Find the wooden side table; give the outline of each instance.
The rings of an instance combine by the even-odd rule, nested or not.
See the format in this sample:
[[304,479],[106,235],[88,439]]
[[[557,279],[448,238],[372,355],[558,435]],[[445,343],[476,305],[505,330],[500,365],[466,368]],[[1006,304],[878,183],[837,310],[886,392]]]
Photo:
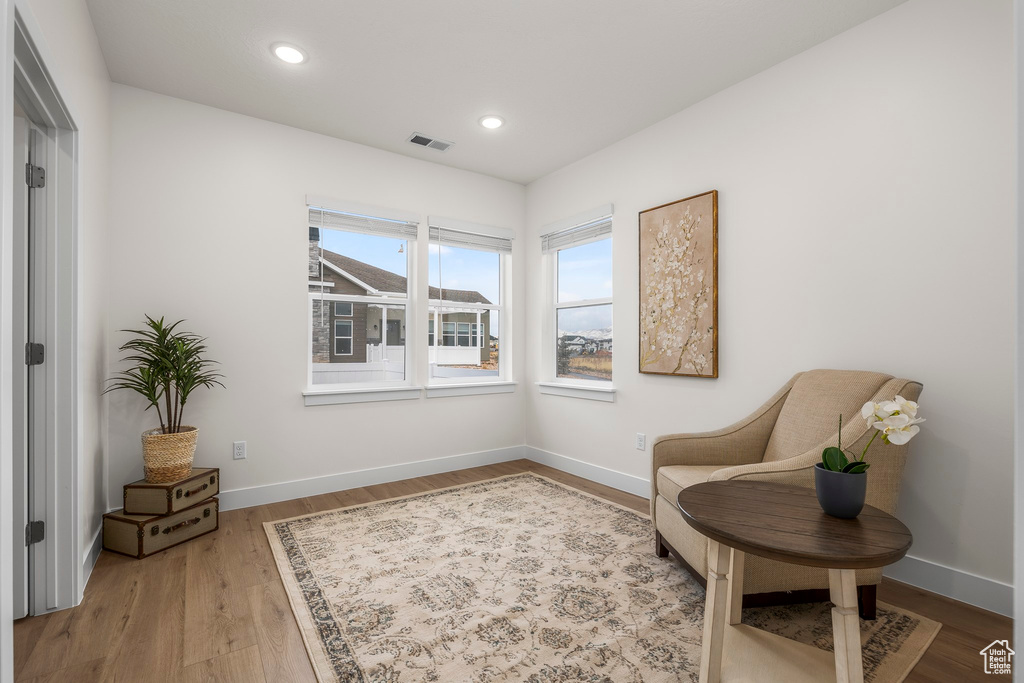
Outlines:
[[[676,500],[686,522],[710,539],[705,616],[700,671],[700,683],[736,680],[783,681],[790,683],[828,680],[833,675],[839,683],[863,683],[863,673],[855,570],[886,566],[902,558],[913,543],[910,531],[895,517],[868,505],[857,519],[847,520],[830,517],[820,510],[813,489],[765,482],[732,480],[701,483],[682,490]],[[792,564],[828,568],[834,639],[834,658],[825,651],[741,624],[745,552]]]

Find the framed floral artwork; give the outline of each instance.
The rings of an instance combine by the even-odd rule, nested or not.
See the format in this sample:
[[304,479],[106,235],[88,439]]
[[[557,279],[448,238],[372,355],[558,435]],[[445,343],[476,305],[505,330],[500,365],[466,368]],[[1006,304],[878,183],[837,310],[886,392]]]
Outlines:
[[717,250],[718,192],[713,190],[708,192],[642,211],[639,215],[640,296],[639,369],[641,373],[713,378],[718,378],[718,333]]

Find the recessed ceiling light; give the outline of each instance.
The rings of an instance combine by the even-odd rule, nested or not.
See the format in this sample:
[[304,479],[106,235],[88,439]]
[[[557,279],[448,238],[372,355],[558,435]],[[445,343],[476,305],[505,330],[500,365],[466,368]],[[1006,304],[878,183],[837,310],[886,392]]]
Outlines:
[[504,120],[500,117],[495,115],[489,115],[481,118],[479,122],[481,126],[490,129],[496,129],[500,127],[504,124]]
[[306,61],[306,56],[304,52],[297,48],[287,44],[279,43],[272,46],[273,53],[281,60],[290,64],[298,64]]

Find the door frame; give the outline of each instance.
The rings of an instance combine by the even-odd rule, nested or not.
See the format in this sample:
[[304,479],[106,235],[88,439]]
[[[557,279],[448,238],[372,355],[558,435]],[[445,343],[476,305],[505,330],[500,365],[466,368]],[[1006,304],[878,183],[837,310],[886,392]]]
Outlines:
[[47,190],[41,207],[47,244],[46,289],[37,295],[45,298],[46,314],[45,340],[46,354],[44,387],[46,409],[45,442],[37,456],[31,516],[46,523],[46,540],[33,546],[33,588],[29,607],[30,615],[72,607],[81,601],[85,581],[81,547],[79,471],[81,451],[81,364],[77,341],[81,291],[78,240],[79,193],[78,188],[78,137],[75,119],[48,64],[53,64],[41,30],[23,0],[0,0],[4,68],[0,77],[3,158],[0,164],[2,203],[0,246],[0,369],[0,498],[4,502],[0,509],[0,681],[8,680],[12,672],[12,544],[19,541],[14,532],[13,446],[11,428],[13,394],[10,369],[25,351],[16,347],[12,332],[13,272],[13,214],[11,204],[13,183],[20,181],[13,167],[13,117],[15,92],[22,107],[46,129]]

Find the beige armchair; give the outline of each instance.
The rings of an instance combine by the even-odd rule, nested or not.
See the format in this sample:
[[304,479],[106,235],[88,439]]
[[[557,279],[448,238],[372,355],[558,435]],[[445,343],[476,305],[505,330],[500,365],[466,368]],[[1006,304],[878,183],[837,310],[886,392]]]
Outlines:
[[[797,374],[753,414],[731,426],[705,433],[660,436],[653,445],[651,511],[658,557],[666,557],[670,552],[705,587],[708,568],[708,539],[685,523],[675,503],[681,489],[701,482],[738,479],[767,481],[813,487],[813,467],[820,459],[823,448],[837,443],[839,414],[843,414],[843,446],[859,454],[874,432],[859,415],[864,402],[890,400],[897,394],[916,401],[923,387],[920,383],[873,372],[814,370]],[[749,555],[744,568],[744,606],[828,601],[828,570],[785,564]],[[868,469],[867,503],[890,513],[895,513],[908,446],[893,446],[876,439],[867,452]],[[881,580],[881,569],[857,571],[862,617],[874,619],[876,586]]]

